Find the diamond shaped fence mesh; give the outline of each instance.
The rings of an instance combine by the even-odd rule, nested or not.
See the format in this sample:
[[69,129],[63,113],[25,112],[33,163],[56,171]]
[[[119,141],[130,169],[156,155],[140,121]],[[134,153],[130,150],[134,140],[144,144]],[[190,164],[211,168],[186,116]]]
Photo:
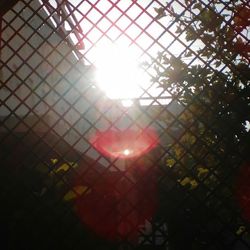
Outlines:
[[250,248],[249,224],[250,220],[250,67],[250,46],[249,42],[250,6],[247,0],[232,1],[212,0],[174,0],[170,1],[152,0],[36,0],[7,1],[0,2],[0,101],[0,146],[0,215],[1,249],[149,249],[179,250],[184,249],[230,249],[241,250]]

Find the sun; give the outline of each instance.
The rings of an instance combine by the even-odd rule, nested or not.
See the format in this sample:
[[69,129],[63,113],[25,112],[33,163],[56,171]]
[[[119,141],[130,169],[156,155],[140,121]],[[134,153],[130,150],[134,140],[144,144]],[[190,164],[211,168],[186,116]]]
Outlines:
[[144,84],[149,80],[145,71],[139,67],[138,56],[138,52],[134,51],[128,46],[112,43],[111,42],[100,45],[102,46],[97,46],[96,51],[94,58],[96,70],[96,80],[97,84],[105,93],[109,98],[114,99],[119,99],[130,100],[141,95],[143,92],[142,88]]

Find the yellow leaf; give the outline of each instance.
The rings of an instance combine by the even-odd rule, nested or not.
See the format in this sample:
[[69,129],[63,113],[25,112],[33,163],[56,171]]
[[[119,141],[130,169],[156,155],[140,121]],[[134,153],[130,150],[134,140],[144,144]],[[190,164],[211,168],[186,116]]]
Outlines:
[[169,168],[172,168],[173,166],[176,162],[174,159],[167,159],[166,163]]
[[58,161],[58,159],[54,158],[55,159],[50,159],[53,165],[57,163]]
[[198,178],[202,178],[203,177],[210,172],[209,171],[207,168],[205,168],[201,167],[197,169],[198,171]]
[[60,171],[66,171],[64,172],[68,171],[69,167],[70,169],[70,165],[67,163],[63,163],[60,167],[59,166],[57,170],[56,168],[56,173]]
[[181,182],[180,180],[180,184],[183,186],[185,186],[190,183],[191,179],[189,177],[185,177]]
[[75,168],[79,165],[77,163],[73,162],[69,162],[67,163],[63,163],[60,167],[59,165],[58,169],[56,169],[56,172],[62,171],[66,171],[65,172],[69,170],[69,168],[73,167],[74,168]]
[[175,150],[175,154],[177,159],[180,159],[183,153],[183,149],[179,146],[176,146]]
[[192,179],[189,177],[185,177],[181,182],[180,180],[180,184],[183,186],[190,185],[190,188],[191,190],[196,188],[198,186],[198,182],[194,179]]
[[87,186],[83,186],[79,185],[81,186],[76,186],[71,189],[73,190],[70,190],[65,194],[63,199],[66,201],[69,201],[78,197],[79,195],[80,197],[83,193],[87,194],[91,192],[91,191]]
[[74,192],[70,190],[71,191],[69,191],[65,194],[63,198],[65,201],[69,201],[76,198],[77,196]]
[[74,168],[78,167],[78,163],[73,162],[69,162],[70,165]]
[[196,141],[196,137],[192,135],[191,135],[189,139],[190,144],[194,144]]
[[[86,186],[78,185],[80,186],[77,186],[73,187],[73,189],[76,193],[80,195],[84,193],[85,191],[87,195],[89,192],[90,194],[90,189]],[[86,191],[87,189],[87,193]]]
[[196,188],[198,186],[198,182],[194,179],[190,181],[191,189],[191,190]]
[[182,142],[184,143],[188,143],[189,145],[193,145],[196,141],[196,137],[190,133],[186,133],[182,138]]

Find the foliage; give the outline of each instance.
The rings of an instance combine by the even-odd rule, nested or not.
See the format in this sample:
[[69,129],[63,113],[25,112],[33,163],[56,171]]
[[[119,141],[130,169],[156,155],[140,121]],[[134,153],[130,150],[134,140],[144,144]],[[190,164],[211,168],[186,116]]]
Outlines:
[[[171,4],[166,7],[165,15],[170,15],[176,23],[176,35],[185,34],[186,46],[186,51],[177,57],[166,50],[159,54],[154,65],[156,72],[155,80],[175,98],[185,108],[178,118],[185,129],[172,151],[173,158],[167,159],[167,163],[172,167],[173,163],[181,160],[189,147],[197,160],[201,158],[214,156],[215,160],[230,153],[241,154],[241,158],[246,159],[248,155],[247,141],[249,136],[244,125],[249,118],[250,108],[249,104],[250,88],[250,69],[249,65],[250,53],[248,42],[249,38],[248,29],[250,22],[250,8],[238,1],[229,2],[222,7],[219,0],[208,6],[199,1],[186,1],[186,9],[180,14],[175,12]],[[197,49],[192,49],[191,42],[198,42],[201,46]],[[197,167],[197,176],[200,174]],[[195,152],[196,147],[199,152]]]
[[[244,161],[249,161],[250,134],[246,129],[245,124],[249,120],[250,108],[250,69],[249,65],[250,59],[249,33],[250,17],[250,8],[242,1],[213,1],[208,5],[201,1],[185,1],[185,10],[178,12],[174,1],[166,5],[164,16],[161,12],[161,17],[170,16],[176,26],[175,35],[186,44],[186,50],[178,56],[171,53],[168,49],[159,53],[157,59],[154,63],[155,75],[152,80],[157,82],[173,96],[173,102],[177,102],[183,107],[183,111],[175,118],[175,123],[180,126],[179,135],[174,137],[174,141],[168,151],[166,162],[168,169],[167,174],[178,180],[180,186],[197,197],[206,207],[202,216],[200,210],[186,216],[201,219],[204,215],[206,209],[211,209],[216,215],[215,209],[218,196],[225,202],[226,209],[236,209],[234,198],[234,191],[235,175]],[[240,228],[246,228],[237,224],[230,224],[238,235]],[[201,247],[201,242],[210,240],[202,238],[196,247]],[[193,203],[182,209],[190,211]],[[191,47],[193,43],[199,44],[199,48]],[[169,186],[168,182],[161,182],[162,186]],[[166,126],[170,124],[169,120],[165,118]],[[180,36],[185,37],[183,41]],[[179,191],[175,191],[177,196]]]
[[[0,145],[1,156],[0,195],[1,206],[0,211],[0,231],[3,236],[2,249],[73,249],[82,249],[86,247],[90,249],[113,249],[115,245],[99,238],[79,221],[78,217],[74,212],[72,208],[72,203],[74,199],[89,192],[86,186],[80,185],[75,185],[73,181],[77,170],[79,175],[87,166],[83,163],[76,162],[76,158],[81,159],[76,150],[69,156],[65,159],[65,153],[70,151],[70,147],[57,148],[49,146],[41,138],[38,145],[36,140],[40,138],[35,133],[25,134],[12,133],[12,135],[0,134],[0,139],[5,142]],[[59,140],[52,134],[49,135],[50,142]],[[12,156],[15,151],[15,157]]]

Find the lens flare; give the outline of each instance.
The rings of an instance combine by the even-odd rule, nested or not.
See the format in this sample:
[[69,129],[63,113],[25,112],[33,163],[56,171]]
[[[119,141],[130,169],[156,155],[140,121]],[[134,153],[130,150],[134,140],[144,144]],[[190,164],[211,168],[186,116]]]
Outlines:
[[91,144],[100,152],[104,155],[108,157],[117,158],[131,158],[140,156],[148,152],[154,148],[158,143],[158,138],[156,132],[152,129],[148,128],[141,131],[132,130],[120,131],[110,130],[103,132],[99,132],[94,135],[90,140]]
[[[102,175],[93,176],[94,171],[89,175],[79,176],[75,182],[75,186],[89,186],[90,192],[77,196],[74,206],[76,212],[82,223],[102,238],[113,241],[125,239],[131,242],[138,242],[138,238],[140,234],[139,228],[148,220],[151,220],[155,213],[158,205],[157,186],[155,169],[152,165],[151,161],[145,161],[137,159],[125,172],[121,171],[109,171],[107,168]],[[140,131],[132,130],[120,131],[110,130],[103,132],[96,133],[90,140],[92,145],[103,154],[109,157],[117,157],[125,159],[140,156],[152,150],[158,143],[158,138],[156,132],[152,129],[148,128]]]
[[237,200],[242,213],[242,216],[246,221],[250,222],[250,181],[249,183],[250,177],[250,162],[244,164],[243,165],[240,169],[236,184],[236,198]]
[[125,149],[123,153],[125,153],[123,154],[127,156],[131,153],[129,149]]
[[[85,186],[86,184],[90,187],[90,191],[78,196],[75,200],[74,205],[75,211],[81,222],[94,233],[103,239],[111,241],[125,240],[136,243],[140,235],[140,228],[144,225],[145,221],[150,221],[157,210],[158,204],[156,173],[152,167],[145,171],[140,171],[140,177],[134,177],[134,182],[130,181],[128,181],[128,177],[124,176],[124,172],[120,171],[106,171],[106,173],[101,176],[96,176],[91,182],[88,177],[80,176],[76,182],[75,185]],[[132,169],[136,172],[146,166],[143,163],[143,166],[138,165],[134,165]],[[135,187],[135,182],[137,183]]]

